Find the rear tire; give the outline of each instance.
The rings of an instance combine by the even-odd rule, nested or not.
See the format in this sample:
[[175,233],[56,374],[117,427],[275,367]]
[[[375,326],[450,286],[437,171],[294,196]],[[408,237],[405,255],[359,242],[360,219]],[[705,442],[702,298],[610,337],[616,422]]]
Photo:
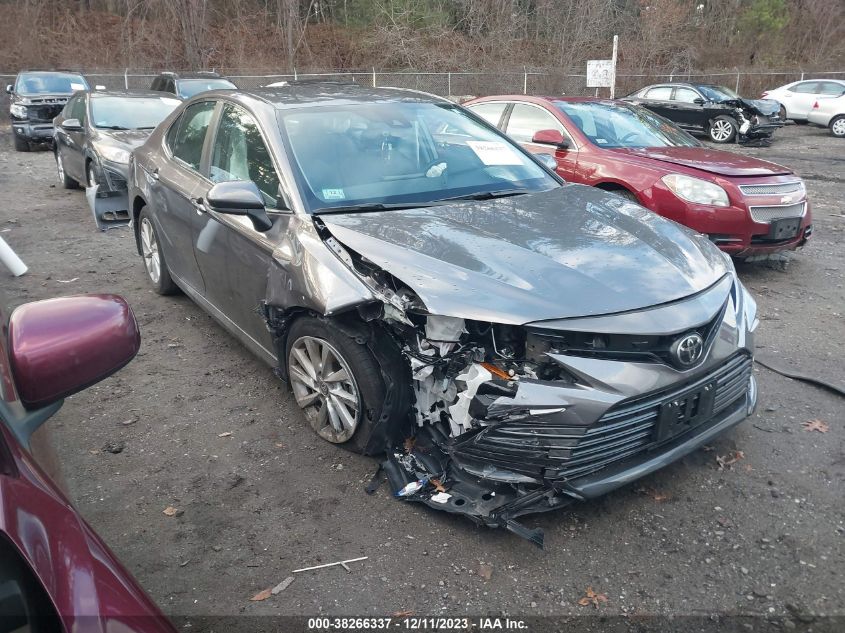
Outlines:
[[779,110],[779,114],[780,120],[784,123],[786,123],[787,119],[787,112],[784,106],[781,105]]
[[711,141],[715,143],[725,144],[733,142],[737,135],[738,127],[736,122],[731,116],[721,115],[712,120],[708,128],[708,136]]
[[178,287],[171,278],[154,224],[146,208],[140,211],[138,219],[139,242],[141,247],[141,252],[147,276],[156,293],[162,295],[172,295],[178,292]]
[[384,405],[386,391],[379,364],[364,342],[350,336],[345,328],[335,327],[331,320],[307,316],[295,320],[288,333],[285,356],[292,392],[312,430],[321,438],[357,453],[365,453],[367,444]]
[[79,186],[78,182],[67,175],[64,169],[63,160],[58,150],[55,154],[57,169],[57,176],[62,185],[66,189],[77,189]]
[[29,152],[31,148],[30,144],[27,140],[15,135],[13,130],[13,137],[14,147],[16,151],[23,152]]
[[841,138],[845,138],[845,115],[838,115],[831,120],[829,126],[832,133],[835,137]]

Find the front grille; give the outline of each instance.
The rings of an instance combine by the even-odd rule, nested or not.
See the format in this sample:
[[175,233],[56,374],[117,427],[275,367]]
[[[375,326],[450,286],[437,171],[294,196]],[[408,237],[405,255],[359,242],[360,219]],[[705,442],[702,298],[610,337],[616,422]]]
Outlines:
[[796,218],[802,217],[805,212],[805,202],[795,203],[797,204],[774,206],[749,206],[752,217],[755,222],[767,223],[777,219]]
[[770,184],[738,185],[743,194],[752,196],[757,195],[781,195],[790,193],[803,192],[803,183],[800,181],[793,181],[793,182]]
[[64,105],[29,105],[27,108],[27,116],[29,120],[41,122],[51,122],[54,118],[60,114],[63,109]]
[[458,455],[508,470],[539,478],[574,479],[602,469],[610,464],[657,447],[656,427],[662,405],[682,397],[685,393],[713,382],[716,386],[713,408],[714,418],[746,395],[752,370],[752,360],[747,354],[738,354],[717,369],[702,377],[657,393],[636,397],[615,405],[591,427],[573,427],[546,423],[536,418],[494,426],[458,444],[455,451]]

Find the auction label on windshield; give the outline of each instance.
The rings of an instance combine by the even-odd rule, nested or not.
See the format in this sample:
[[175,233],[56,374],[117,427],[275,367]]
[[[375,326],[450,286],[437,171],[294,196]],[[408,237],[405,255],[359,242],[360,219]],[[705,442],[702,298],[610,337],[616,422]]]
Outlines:
[[472,141],[466,141],[468,146],[472,149],[484,165],[492,166],[507,165],[521,165],[523,162],[519,155],[509,146],[506,143],[497,141]]

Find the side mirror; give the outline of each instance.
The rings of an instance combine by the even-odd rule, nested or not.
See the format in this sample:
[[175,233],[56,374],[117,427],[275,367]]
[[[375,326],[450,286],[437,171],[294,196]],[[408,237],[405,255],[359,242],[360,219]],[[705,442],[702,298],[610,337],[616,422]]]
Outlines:
[[126,300],[117,295],[103,294],[74,296],[38,301],[20,306],[11,315],[8,328],[9,354],[11,369],[17,391],[23,405],[30,410],[43,408],[106,378],[127,364],[136,354],[140,346],[140,334],[136,320]]
[[550,170],[554,172],[557,168],[557,163],[555,159],[551,154],[543,153],[534,153],[534,156],[546,167]]
[[206,198],[207,204],[212,210],[222,214],[243,215],[248,217],[252,222],[255,229],[260,232],[264,232],[272,228],[272,222],[266,212],[264,199],[256,184],[252,181],[229,181],[216,184],[208,191]]
[[81,131],[82,127],[81,123],[78,119],[73,118],[64,120],[61,124],[62,129],[69,131]]
[[11,84],[7,84],[6,89],[7,94],[10,94],[10,96],[13,92],[13,85]]
[[539,144],[552,145],[560,149],[569,149],[569,144],[560,131],[552,129],[538,130],[532,137],[532,143]]
[[699,105],[703,105],[707,102],[703,99],[704,98],[698,97],[693,100],[693,102],[694,104]]

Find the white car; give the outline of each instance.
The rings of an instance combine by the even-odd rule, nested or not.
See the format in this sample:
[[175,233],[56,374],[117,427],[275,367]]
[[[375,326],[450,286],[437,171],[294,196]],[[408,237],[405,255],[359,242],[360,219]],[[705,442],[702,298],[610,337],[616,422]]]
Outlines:
[[842,138],[845,137],[845,93],[841,96],[837,97],[818,98],[814,103],[808,115],[808,121],[813,124],[829,127],[834,136]]
[[804,122],[808,120],[809,113],[817,99],[827,97],[838,97],[845,94],[845,80],[823,79],[809,79],[791,83],[769,91],[763,92],[760,98],[776,100],[781,104],[781,119],[791,119],[797,122]]

